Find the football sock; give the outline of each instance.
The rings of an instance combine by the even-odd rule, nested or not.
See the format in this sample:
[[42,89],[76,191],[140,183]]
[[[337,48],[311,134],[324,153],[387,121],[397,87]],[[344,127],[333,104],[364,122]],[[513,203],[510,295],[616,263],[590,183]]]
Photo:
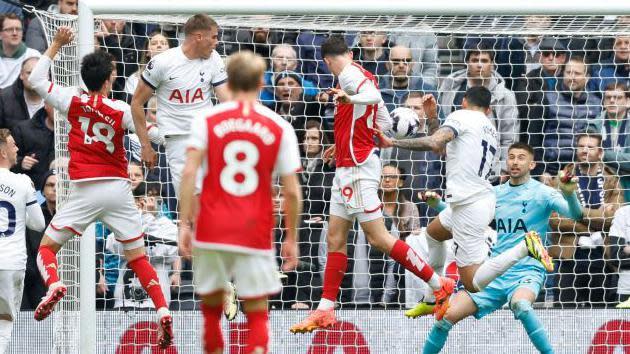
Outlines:
[[449,332],[453,326],[451,322],[445,319],[442,319],[434,324],[428,336],[423,349],[423,354],[436,354],[440,352],[446,342]]
[[56,253],[49,247],[44,245],[39,247],[37,259],[37,263],[39,271],[44,281],[47,288],[52,284],[59,281],[58,273],[57,272],[58,266],[57,262]]
[[527,256],[528,254],[527,248],[524,242],[519,242],[516,246],[494,257],[488,258],[482,263],[473,276],[473,284],[477,291],[481,291],[495,279],[515,264],[521,259]]
[[344,276],[347,269],[348,261],[348,256],[340,252],[330,252],[328,254],[324,274],[322,298],[318,306],[318,309],[323,310],[329,310],[333,308]]
[[144,289],[152,300],[156,309],[159,309],[163,307],[168,307],[165,300],[157,275],[154,268],[149,262],[146,256],[142,256],[128,262],[128,267],[135,273]]
[[400,264],[406,269],[410,271],[421,279],[428,283],[433,289],[440,288],[439,277],[427,263],[407,244],[403,241],[397,240],[391,250],[390,257]]
[[521,300],[512,304],[511,308],[514,314],[515,318],[519,320],[523,325],[530,339],[538,351],[544,354],[549,354],[553,353],[553,349],[548,337],[547,333],[543,325],[533,309],[529,301]]
[[[446,256],[446,245],[444,242],[436,241],[428,233],[426,238],[428,247],[428,257],[427,262],[433,269],[435,274],[439,276],[444,276],[444,268]],[[432,289],[436,288],[431,286],[426,288],[424,299],[423,302],[435,302],[435,298]]]
[[223,313],[222,305],[211,306],[202,303],[201,307],[204,319],[204,330],[203,334],[204,344],[204,349],[205,353],[222,353],[224,348],[224,343],[221,328],[221,317]]
[[247,327],[249,331],[247,338],[247,344],[245,353],[249,354],[252,353],[259,353],[264,354],[268,352],[269,336],[270,329],[269,328],[268,314],[267,309],[263,311],[255,311],[246,313],[247,319]]

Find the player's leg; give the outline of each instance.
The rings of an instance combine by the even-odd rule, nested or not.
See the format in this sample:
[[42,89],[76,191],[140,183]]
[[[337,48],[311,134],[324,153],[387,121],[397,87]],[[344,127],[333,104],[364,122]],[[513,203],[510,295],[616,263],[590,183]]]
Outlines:
[[18,312],[20,308],[22,298],[24,282],[24,270],[0,270],[0,294],[0,353],[5,353],[8,349],[12,333],[13,324]]
[[223,354],[224,342],[221,327],[221,318],[223,311],[223,306],[225,294],[225,290],[219,290],[209,294],[201,295],[201,307],[204,320],[203,345],[205,353],[212,354]]
[[440,352],[446,342],[449,332],[455,324],[467,317],[475,314],[477,310],[477,306],[468,293],[464,291],[459,291],[450,302],[449,307],[446,312],[443,319],[436,321],[430,331],[424,346],[423,351],[424,354],[431,354]]
[[538,292],[526,286],[521,286],[516,290],[511,299],[510,304],[510,308],[514,314],[515,318],[521,322],[533,344],[540,353],[545,354],[549,354],[553,353],[553,348],[550,342],[548,334],[542,323],[532,307],[532,304],[535,300]]
[[[446,259],[447,250],[445,241],[452,238],[451,215],[451,209],[446,209],[440,213],[437,217],[433,219],[426,229],[426,238],[428,249],[427,263],[433,268],[434,272],[440,276],[444,276],[445,274],[444,267]],[[435,303],[435,298],[430,288],[427,288],[424,299],[424,302],[431,303]]]
[[247,318],[247,328],[249,332],[248,335],[245,353],[250,354],[261,354],[268,353],[269,349],[268,347],[270,339],[268,307],[266,295],[265,297],[243,300],[243,311]]

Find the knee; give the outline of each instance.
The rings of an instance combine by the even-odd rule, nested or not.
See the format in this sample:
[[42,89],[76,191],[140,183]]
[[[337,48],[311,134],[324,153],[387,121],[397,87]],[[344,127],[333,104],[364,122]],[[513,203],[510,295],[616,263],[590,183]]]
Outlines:
[[532,306],[530,302],[526,300],[518,300],[516,301],[511,303],[510,308],[514,315],[515,319],[519,319],[530,311],[533,310]]
[[365,232],[366,239],[369,244],[381,252],[388,254],[395,243],[395,239],[387,232],[383,233],[371,232]]
[[346,243],[344,238],[337,235],[332,234],[328,234],[326,239],[328,252],[344,252],[345,254],[346,248]]
[[54,252],[57,253],[61,249],[61,245],[48,236],[44,235],[40,242],[40,246],[38,247],[44,247],[48,248]]
[[475,293],[479,292],[479,290],[474,284],[474,282],[472,278],[464,277],[460,277],[460,280],[466,291],[467,291],[470,293]]
[[444,329],[449,330],[457,323],[461,320],[460,316],[454,311],[450,308],[448,308],[442,320],[441,321],[437,321],[436,324],[442,323],[441,324],[443,325],[439,326]]

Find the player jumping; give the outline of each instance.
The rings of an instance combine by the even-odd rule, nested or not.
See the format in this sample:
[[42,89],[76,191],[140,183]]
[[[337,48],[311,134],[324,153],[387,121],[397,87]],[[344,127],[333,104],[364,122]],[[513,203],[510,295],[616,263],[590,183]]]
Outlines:
[[[290,124],[281,117],[258,102],[259,93],[263,86],[263,76],[266,65],[261,57],[250,52],[241,52],[230,57],[228,67],[228,86],[235,100],[217,106],[193,120],[186,164],[183,171],[180,197],[182,224],[180,228],[180,253],[189,258],[193,245],[195,287],[201,297],[204,320],[204,348],[206,353],[223,353],[224,345],[220,324],[224,293],[229,290],[229,280],[233,278],[239,297],[243,299],[248,331],[246,353],[263,354],[268,352],[269,328],[267,297],[281,290],[281,283],[277,275],[272,236],[274,222],[272,195],[273,174],[279,175],[284,194],[286,231],[281,250],[284,271],[294,270],[297,265],[297,228],[301,204],[301,189],[296,172],[301,168],[297,138]],[[193,215],[194,182],[201,166],[205,164],[199,215]],[[193,240],[192,221],[196,227]]]
[[448,300],[454,289],[454,281],[447,278],[441,278],[406,243],[391,236],[384,224],[378,192],[381,176],[381,164],[378,147],[374,144],[374,128],[388,130],[391,125],[389,114],[384,106],[375,76],[352,61],[352,55],[342,37],[332,36],[321,45],[322,57],[331,72],[338,78],[340,88],[332,89],[336,102],[334,121],[334,127],[336,170],[333,182],[327,238],[327,258],[324,275],[323,294],[317,309],[301,322],[293,326],[290,331],[294,333],[310,332],[316,329],[329,327],[336,323],[334,308],[340,286],[347,268],[347,239],[349,230],[357,219],[370,244],[402,265],[408,270],[429,284],[435,295],[438,307],[446,306]]
[[171,315],[166,304],[155,270],[146,259],[140,213],[135,205],[127,172],[128,163],[123,145],[125,129],[134,130],[130,108],[125,102],[108,100],[114,78],[113,74],[114,66],[111,56],[102,50],[85,56],[81,63],[81,77],[87,88],[88,93],[82,93],[76,88],[61,87],[50,82],[47,77],[52,61],[61,47],[72,42],[74,35],[69,27],[60,27],[55,35],[53,42],[38,62],[29,78],[30,83],[42,98],[66,116],[70,126],[68,148],[70,155],[69,167],[70,189],[69,199],[54,216],[42,239],[38,253],[37,263],[48,290],[35,311],[35,319],[41,321],[50,315],[56,305],[66,294],[66,286],[59,280],[56,255],[66,241],[75,235],[80,236],[87,226],[99,219],[113,232],[117,240],[122,243],[129,268],[133,270],[155,305],[158,315],[158,345],[164,349],[171,344],[173,336]]

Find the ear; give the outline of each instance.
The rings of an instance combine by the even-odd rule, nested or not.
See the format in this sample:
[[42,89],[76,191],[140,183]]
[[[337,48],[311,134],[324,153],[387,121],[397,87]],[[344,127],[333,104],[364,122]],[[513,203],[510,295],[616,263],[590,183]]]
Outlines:
[[535,161],[531,161],[529,164],[529,169],[530,171],[534,170],[536,166],[536,162]]

